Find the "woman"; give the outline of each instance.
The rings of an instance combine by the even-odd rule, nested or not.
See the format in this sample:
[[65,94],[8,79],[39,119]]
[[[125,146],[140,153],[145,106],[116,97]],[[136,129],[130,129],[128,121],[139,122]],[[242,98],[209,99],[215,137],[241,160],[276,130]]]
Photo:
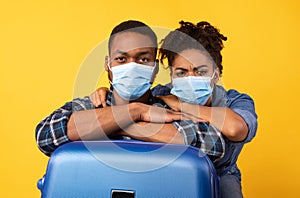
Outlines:
[[257,116],[255,112],[254,103],[252,99],[246,94],[241,94],[235,90],[226,91],[222,86],[216,85],[222,73],[223,68],[221,51],[223,47],[223,41],[228,40],[218,30],[207,22],[200,22],[195,25],[189,22],[185,22],[181,21],[179,28],[174,31],[170,32],[162,42],[160,53],[160,61],[163,62],[166,58],[170,68],[172,83],[165,86],[159,85],[152,90],[153,95],[160,96],[172,109],[189,113],[214,126],[221,132],[225,140],[225,154],[222,159],[218,160],[214,164],[220,178],[221,198],[228,197],[232,198],[237,197],[243,197],[241,189],[241,175],[236,162],[244,144],[251,141],[255,135],[257,128]]
[[[228,40],[218,30],[207,22],[200,22],[195,25],[189,22],[185,22],[181,21],[179,28],[169,33],[163,41],[160,50],[160,60],[162,64],[167,60],[169,66],[172,79],[171,83],[165,86],[159,85],[152,89],[153,94],[166,102],[174,111],[181,111],[193,115],[198,119],[215,127],[221,132],[225,140],[225,155],[220,159],[213,162],[220,178],[220,182],[221,198],[228,197],[232,198],[237,197],[243,197],[241,187],[241,175],[236,163],[239,155],[245,143],[250,142],[255,135],[257,127],[257,119],[253,101],[248,95],[239,93],[235,90],[226,91],[222,86],[216,85],[222,73],[223,68],[221,51],[223,48],[223,41]],[[106,96],[100,93],[106,89],[96,91],[91,97],[95,102],[96,106],[102,103],[103,99],[96,95]]]

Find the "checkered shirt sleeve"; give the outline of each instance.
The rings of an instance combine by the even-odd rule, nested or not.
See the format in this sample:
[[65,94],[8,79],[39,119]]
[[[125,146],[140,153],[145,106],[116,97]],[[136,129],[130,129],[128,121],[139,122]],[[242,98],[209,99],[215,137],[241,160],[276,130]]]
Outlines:
[[177,121],[173,123],[173,124],[182,135],[184,139],[184,143],[187,145],[190,145],[198,148],[206,154],[207,154],[209,158],[213,161],[217,161],[215,160],[220,159],[224,156],[225,150],[225,142],[222,135],[214,126],[201,122],[197,124],[194,123],[190,120],[184,120],[180,121]]
[[94,109],[94,106],[90,100],[88,96],[84,98],[79,98],[75,99],[71,102],[66,103],[65,105],[55,111],[44,119],[37,125],[36,130],[36,141],[39,148],[43,153],[49,156],[57,147],[70,141],[67,135],[67,123],[72,113],[76,111],[86,110],[90,109]]
[[[213,161],[220,159],[224,156],[225,152],[225,143],[224,138],[220,131],[217,130],[214,126],[201,122],[197,124],[194,123],[190,120],[183,120],[179,121],[173,122],[173,124],[178,131],[180,132],[184,139],[184,143],[187,145],[195,146],[204,152]],[[155,96],[162,96],[169,95],[171,89],[169,85],[166,86],[158,85],[152,89],[152,94]]]

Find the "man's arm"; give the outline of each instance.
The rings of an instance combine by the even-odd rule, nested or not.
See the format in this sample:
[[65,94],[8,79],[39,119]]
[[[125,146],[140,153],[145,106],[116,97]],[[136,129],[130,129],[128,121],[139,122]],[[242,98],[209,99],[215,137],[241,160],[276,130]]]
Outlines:
[[71,102],[66,103],[65,105],[60,108],[56,110],[44,119],[37,125],[36,130],[36,138],[37,144],[40,150],[45,154],[49,156],[57,147],[70,141],[67,135],[67,124],[71,115],[75,111],[80,111],[84,110],[93,109],[94,107],[93,105],[87,97],[75,99]]
[[83,140],[100,139],[106,136],[111,135],[118,135],[119,131],[136,122],[137,121],[141,121],[157,123],[173,122],[175,120],[185,119],[185,115],[180,112],[174,112],[160,107],[152,106],[141,103],[130,103],[130,104],[115,106],[108,107],[91,110],[76,112],[72,114],[69,121],[67,125],[67,134],[70,140]]
[[165,124],[153,123],[141,122],[129,125],[128,127],[123,130],[121,134],[131,137],[138,140],[154,142],[172,143],[177,144],[182,144],[194,146],[198,148],[208,155],[212,161],[223,157],[225,152],[225,142],[221,133],[214,126],[210,126],[203,122],[195,123],[190,120],[183,120],[179,121],[176,121],[172,123],[163,123]]
[[143,122],[139,122],[130,125],[122,130],[120,134],[128,136],[135,139],[144,141],[153,142],[171,143],[176,144],[184,144],[184,140],[181,134],[177,130],[172,123],[155,123]]
[[175,112],[158,107],[155,107],[140,103],[131,103],[126,105],[109,107],[94,109],[94,106],[88,97],[81,99],[76,99],[71,102],[67,103],[40,122],[36,128],[36,139],[38,146],[43,153],[50,155],[57,147],[70,141],[79,140],[83,140],[100,139],[108,135],[111,135],[118,132],[122,128],[124,128],[135,121],[139,121],[140,120],[148,122],[154,122],[158,123],[169,122],[176,120],[184,119],[182,113]]

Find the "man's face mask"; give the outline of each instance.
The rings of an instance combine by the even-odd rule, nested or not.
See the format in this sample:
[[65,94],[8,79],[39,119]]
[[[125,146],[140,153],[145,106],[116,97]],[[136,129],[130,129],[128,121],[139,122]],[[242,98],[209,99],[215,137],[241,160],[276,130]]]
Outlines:
[[190,76],[177,78],[173,78],[172,81],[173,87],[171,90],[171,94],[177,96],[181,101],[193,104],[205,105],[210,97],[211,97],[213,89],[210,87],[211,81],[215,74],[215,71],[212,76],[213,77],[194,76]]
[[132,62],[118,66],[115,66],[111,68],[108,64],[110,70],[112,71],[113,76],[113,80],[111,83],[112,87],[113,85],[114,90],[116,90],[119,96],[126,100],[134,100],[139,98],[143,95],[150,89],[151,85],[151,81],[153,76],[153,72],[156,65],[155,66],[151,66],[140,64],[133,62]]

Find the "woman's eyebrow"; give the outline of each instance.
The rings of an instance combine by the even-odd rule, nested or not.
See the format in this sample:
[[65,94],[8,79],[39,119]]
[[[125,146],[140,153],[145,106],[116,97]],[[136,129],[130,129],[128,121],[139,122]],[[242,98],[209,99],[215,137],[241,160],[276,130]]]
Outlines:
[[204,68],[202,67],[208,68],[208,65],[198,65],[200,66],[195,66],[194,69],[199,69]]
[[178,67],[174,70],[181,70],[188,71],[188,69],[182,67]]

